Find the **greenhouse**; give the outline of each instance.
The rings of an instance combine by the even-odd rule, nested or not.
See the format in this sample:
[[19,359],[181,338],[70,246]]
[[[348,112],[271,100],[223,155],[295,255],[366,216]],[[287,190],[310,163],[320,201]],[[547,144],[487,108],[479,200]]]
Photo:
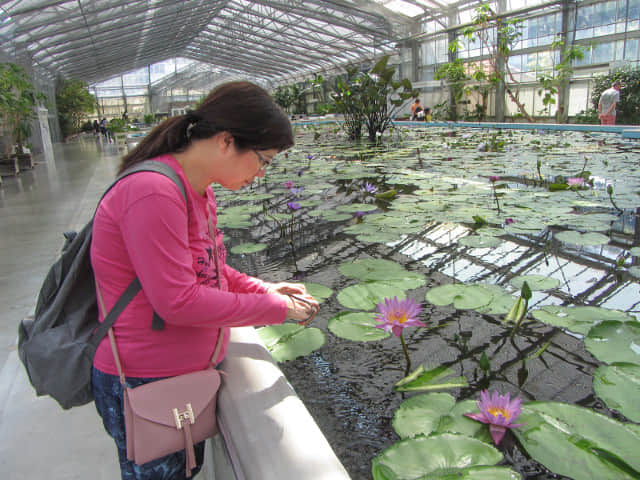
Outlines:
[[[336,0],[326,1],[0,0],[0,222],[1,275],[0,470],[5,478],[132,478],[398,480],[465,478],[469,480],[640,479],[640,119],[640,0]],[[207,396],[147,413],[142,408],[188,390],[174,387],[170,394],[134,396],[142,388],[207,372],[217,362],[222,385]],[[84,368],[52,359],[61,331],[78,344],[101,332]],[[93,233],[83,246],[87,265],[64,263],[78,279],[72,288],[55,262],[74,250],[94,215]],[[89,295],[89,333],[79,333],[69,306],[59,298]],[[68,376],[84,379],[90,397],[66,402]],[[118,311],[111,335],[97,328],[106,304]],[[178,446],[142,459],[134,450],[152,450],[176,433]],[[122,306],[120,293],[137,278],[139,287]],[[133,165],[143,170],[107,188]],[[216,411],[206,431],[201,415]]]

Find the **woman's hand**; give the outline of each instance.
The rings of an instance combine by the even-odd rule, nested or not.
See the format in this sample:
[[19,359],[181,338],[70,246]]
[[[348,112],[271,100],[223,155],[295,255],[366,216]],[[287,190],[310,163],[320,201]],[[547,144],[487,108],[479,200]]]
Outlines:
[[287,318],[297,320],[299,325],[306,325],[313,320],[319,309],[319,303],[311,295],[307,294],[302,295],[296,294],[284,294],[287,304]]
[[300,295],[302,296],[307,295],[306,286],[305,288],[304,284],[298,283],[281,282],[269,284],[268,289],[268,293],[292,294]]

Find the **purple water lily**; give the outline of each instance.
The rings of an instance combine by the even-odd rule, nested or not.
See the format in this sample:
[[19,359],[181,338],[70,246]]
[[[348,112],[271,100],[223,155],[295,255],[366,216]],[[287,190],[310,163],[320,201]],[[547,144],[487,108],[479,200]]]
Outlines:
[[512,423],[521,415],[521,400],[518,396],[511,401],[509,393],[501,396],[496,389],[490,397],[488,390],[484,390],[480,392],[480,400],[476,401],[480,413],[465,413],[464,415],[477,421],[490,425],[490,433],[496,445],[500,443],[504,436],[508,428],[515,428],[524,425]]
[[315,156],[310,154],[305,157],[309,160],[312,160],[314,157]]
[[364,188],[367,193],[371,193],[372,194],[376,192],[377,191],[377,187],[374,185],[368,182],[365,182]]
[[418,320],[418,316],[421,311],[421,307],[411,299],[399,300],[396,296],[392,299],[386,297],[383,302],[378,303],[377,307],[379,311],[375,316],[376,321],[381,322],[375,328],[381,328],[388,332],[391,331],[395,335],[400,338],[404,328],[412,326],[419,326],[426,327],[426,325]]
[[505,218],[505,225],[507,225],[515,223],[515,220],[511,218]]
[[301,169],[297,171],[297,174],[299,177],[302,176],[304,171]]
[[300,196],[304,190],[304,187],[293,187],[288,190],[292,193],[291,194],[295,196],[296,198]]
[[301,208],[301,206],[299,203],[295,202],[288,202],[287,205],[291,211],[295,211]]

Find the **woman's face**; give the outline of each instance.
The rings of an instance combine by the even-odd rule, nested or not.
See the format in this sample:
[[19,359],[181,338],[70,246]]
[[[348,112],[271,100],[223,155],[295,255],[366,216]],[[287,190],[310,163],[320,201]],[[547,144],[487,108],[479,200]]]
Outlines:
[[255,150],[251,149],[245,150],[239,150],[235,149],[235,155],[230,156],[230,161],[227,163],[228,167],[218,182],[225,188],[233,190],[237,190],[252,183],[256,177],[264,177],[267,166],[272,162],[273,158],[278,152],[276,149],[260,150]]

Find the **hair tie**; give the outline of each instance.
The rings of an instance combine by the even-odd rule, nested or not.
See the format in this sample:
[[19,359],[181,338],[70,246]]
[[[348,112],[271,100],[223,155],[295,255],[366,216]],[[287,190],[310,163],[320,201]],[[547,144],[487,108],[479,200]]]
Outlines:
[[186,118],[190,124],[194,122],[194,124],[201,120],[201,117],[195,112],[191,110],[188,110],[185,115]]

